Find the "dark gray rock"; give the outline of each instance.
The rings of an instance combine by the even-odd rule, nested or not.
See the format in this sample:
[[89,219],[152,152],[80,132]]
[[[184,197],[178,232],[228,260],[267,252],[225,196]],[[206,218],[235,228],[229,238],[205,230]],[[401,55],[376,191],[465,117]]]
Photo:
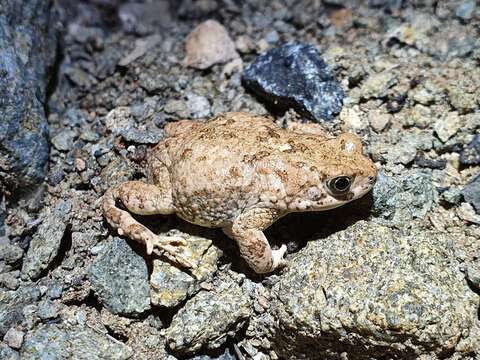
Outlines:
[[44,213],[43,219],[32,239],[23,264],[22,273],[26,275],[33,280],[38,279],[45,270],[49,268],[58,254],[68,223],[72,205],[70,201],[60,200],[53,209],[47,208]]
[[480,163],[480,134],[476,134],[472,141],[461,151],[460,156],[460,163],[463,165],[479,165]]
[[52,9],[53,1],[49,0],[3,0],[0,5],[0,51],[2,60],[0,66],[0,182],[15,194],[26,193],[34,186],[42,182],[45,177],[49,151],[48,142],[48,131],[45,116],[45,106],[47,86],[56,56],[56,42],[55,17]]
[[38,300],[40,296],[40,291],[35,287],[20,287],[16,292],[8,291],[4,291],[0,290],[0,337],[3,337],[10,327],[21,323],[24,318],[23,313],[23,309],[26,305],[30,305]]
[[132,250],[125,240],[115,237],[104,249],[101,255],[94,260],[90,272],[90,279],[92,288],[101,303],[111,312],[115,314],[134,315],[140,314],[150,309],[150,299],[147,266],[143,258]]
[[463,358],[477,350],[480,333],[476,332],[478,297],[463,279],[455,249],[457,238],[442,231],[410,230],[393,230],[386,226],[370,222],[360,221],[343,231],[337,232],[326,238],[309,242],[307,246],[289,259],[288,266],[273,289],[275,296],[271,303],[272,321],[264,328],[272,332],[269,336],[280,359],[342,359],[342,353],[353,359],[367,359],[390,358],[400,359],[423,358],[436,358],[448,353],[458,353],[451,358]]
[[34,331],[27,333],[21,352],[21,359],[118,359],[129,359],[133,354],[132,349],[126,345],[88,327],[75,326],[64,324],[60,325],[54,324],[48,324],[37,327]]
[[373,197],[374,201],[372,210],[372,214],[382,222],[388,223],[398,227],[407,224],[417,218],[421,218],[438,203],[438,193],[430,174],[417,171],[410,171],[399,176],[391,177],[380,171],[376,184],[373,189]]
[[480,213],[480,173],[476,175],[465,185],[465,186],[462,191],[462,194],[465,200],[471,204],[475,209],[477,213]]
[[318,121],[331,119],[340,112],[343,103],[344,93],[340,83],[336,80],[332,71],[328,65],[322,58],[315,46],[301,43],[289,43],[270,50],[256,58],[244,71],[242,79],[245,86],[273,105],[284,109],[292,107]]

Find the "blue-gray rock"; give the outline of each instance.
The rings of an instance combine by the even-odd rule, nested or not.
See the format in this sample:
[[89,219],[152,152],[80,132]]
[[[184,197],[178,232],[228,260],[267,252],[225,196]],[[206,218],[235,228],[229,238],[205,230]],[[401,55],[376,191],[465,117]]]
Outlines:
[[129,359],[133,354],[132,348],[104,334],[95,331],[89,327],[74,326],[67,324],[47,324],[38,327],[26,335],[21,352],[21,359],[93,359]]
[[10,327],[20,324],[24,320],[23,309],[26,305],[30,305],[38,300],[40,296],[40,290],[36,287],[22,287],[15,291],[6,291],[0,290],[0,338],[3,337]]
[[480,134],[477,134],[469,144],[461,151],[460,156],[460,163],[463,165],[479,165],[480,163]]
[[22,267],[22,273],[33,280],[38,279],[51,265],[57,256],[69,221],[70,212],[72,205],[70,201],[60,200],[53,209],[49,208],[45,209],[43,215],[43,219],[32,239]]
[[439,196],[430,174],[426,172],[416,171],[411,171],[402,175],[391,177],[380,171],[376,184],[373,189],[373,203],[372,214],[378,221],[396,226],[401,227],[415,219],[421,218],[437,204]]
[[45,179],[49,150],[48,143],[48,132],[44,109],[47,95],[47,86],[55,62],[57,37],[52,0],[2,0],[0,6],[0,119],[0,182],[14,193],[20,195],[27,193],[33,187]]
[[471,204],[475,209],[477,213],[480,213],[480,173],[479,173],[473,177],[465,186],[462,191],[462,194],[465,200]]
[[470,20],[473,16],[476,8],[476,1],[474,0],[468,0],[463,2],[456,8],[455,12],[456,16],[465,21],[466,21]]
[[279,47],[274,48],[259,56],[245,69],[242,78],[244,85],[265,100],[269,102],[274,106],[285,109],[291,107],[304,114],[318,121],[331,119],[340,112],[345,94],[340,83],[336,80],[332,71],[328,65],[322,58],[315,46],[301,43],[288,43]]
[[150,309],[150,299],[147,266],[143,257],[133,251],[124,239],[115,237],[104,249],[101,255],[94,260],[90,272],[90,279],[92,288],[101,303],[111,312],[115,314],[131,315],[138,315]]

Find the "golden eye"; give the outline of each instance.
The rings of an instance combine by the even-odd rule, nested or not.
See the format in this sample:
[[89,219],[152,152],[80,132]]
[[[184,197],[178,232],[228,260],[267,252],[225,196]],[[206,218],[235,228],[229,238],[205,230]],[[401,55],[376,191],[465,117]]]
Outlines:
[[339,176],[328,181],[327,186],[328,186],[330,191],[334,194],[343,194],[347,192],[350,188],[352,182],[350,177],[346,176]]

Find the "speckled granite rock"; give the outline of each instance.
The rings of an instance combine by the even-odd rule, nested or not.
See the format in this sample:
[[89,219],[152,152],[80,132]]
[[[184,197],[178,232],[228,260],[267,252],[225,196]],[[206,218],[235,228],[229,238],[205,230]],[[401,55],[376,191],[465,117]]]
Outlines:
[[170,326],[167,330],[167,344],[171,350],[178,353],[189,354],[194,353],[203,348],[210,349],[215,349],[221,346],[243,326],[251,313],[251,300],[245,283],[241,286],[231,279],[223,279],[214,284],[214,291],[201,291],[184,306],[174,317]]
[[469,354],[479,343],[478,333],[469,338],[469,332],[475,325],[479,297],[467,286],[455,256],[455,239],[443,233],[424,231],[412,233],[393,230],[381,225],[361,221],[343,231],[310,243],[290,259],[288,268],[274,287],[276,295],[272,310],[274,315],[272,340],[277,353],[284,358],[295,359],[305,358],[314,359],[340,358],[341,353],[347,352],[349,357],[360,359],[368,359],[381,357],[409,359],[424,354],[434,356],[449,353]]
[[480,134],[476,134],[478,135],[475,135],[471,142],[463,149],[460,155],[460,160],[461,164],[466,165],[479,165],[480,163]]
[[132,349],[120,342],[115,340],[107,335],[96,332],[89,327],[74,326],[68,325],[48,324],[37,327],[34,331],[27,333],[21,352],[21,357],[25,359],[121,359],[127,359],[132,357],[133,353]]
[[150,309],[150,302],[147,265],[142,256],[134,252],[127,242],[123,239],[114,236],[112,241],[106,246],[102,253],[92,264],[90,272],[90,279],[92,288],[101,303],[109,309],[113,314],[136,315],[140,314]]
[[438,203],[438,193],[431,177],[428,173],[423,173],[416,170],[394,177],[388,176],[384,173],[380,172],[376,183],[373,190],[373,194],[374,202],[372,210],[372,215],[380,220],[380,221],[401,227],[416,218],[421,218]]
[[242,79],[246,87],[277,107],[284,108],[293,107],[297,110],[319,121],[332,119],[342,108],[344,93],[340,83],[336,80],[332,71],[328,65],[321,57],[315,46],[301,43],[290,43],[270,50],[259,56],[245,69]]
[[0,134],[0,183],[16,194],[24,193],[45,179],[48,157],[48,132],[44,109],[46,98],[47,86],[56,55],[56,41],[55,18],[52,10],[53,0],[3,0],[0,5],[0,51],[2,58],[0,65]]
[[208,239],[197,236],[193,236],[176,231],[176,235],[185,238],[188,244],[184,249],[183,254],[193,261],[198,264],[198,268],[191,271],[191,275],[188,273],[159,259],[153,259],[153,268],[150,280],[151,289],[150,294],[152,304],[167,307],[173,307],[178,305],[183,300],[197,292],[200,288],[200,283],[204,281],[210,280],[217,269],[217,261],[221,254],[218,248],[212,245],[212,241]]
[[72,205],[70,201],[66,201],[60,200],[53,209],[47,209],[43,219],[32,239],[22,267],[22,273],[26,275],[33,280],[39,278],[44,270],[48,269],[58,254],[65,231],[67,227]]

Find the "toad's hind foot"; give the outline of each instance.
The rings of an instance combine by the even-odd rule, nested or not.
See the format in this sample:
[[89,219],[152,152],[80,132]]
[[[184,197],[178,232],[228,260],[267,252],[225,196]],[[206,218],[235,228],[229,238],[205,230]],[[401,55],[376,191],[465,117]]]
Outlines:
[[149,237],[145,240],[146,246],[146,251],[148,255],[151,255],[155,247],[162,249],[164,247],[168,245],[172,248],[175,246],[183,246],[187,245],[187,241],[183,238],[176,236],[158,235],[154,235]]
[[153,251],[156,255],[161,256],[165,256],[170,260],[181,265],[182,266],[188,269],[196,269],[198,266],[191,260],[186,256],[178,251],[177,247],[167,244],[157,244],[155,249]]

